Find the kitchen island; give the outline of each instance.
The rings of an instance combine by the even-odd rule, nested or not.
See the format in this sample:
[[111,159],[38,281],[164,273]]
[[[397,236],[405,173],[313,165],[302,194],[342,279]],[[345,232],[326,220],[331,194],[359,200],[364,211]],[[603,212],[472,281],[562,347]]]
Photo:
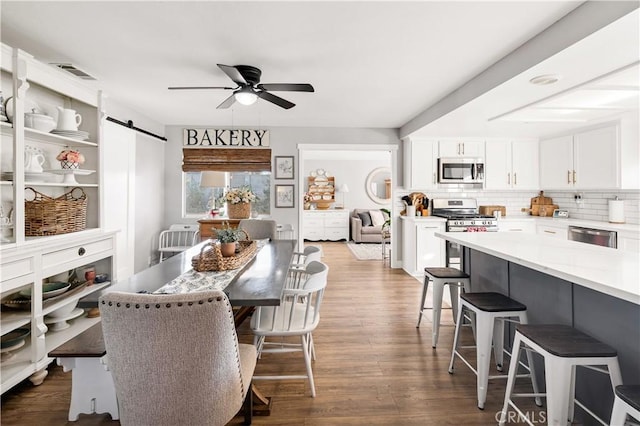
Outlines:
[[[617,349],[624,382],[630,384],[640,383],[640,256],[636,253],[548,237],[543,235],[522,233],[457,233],[437,232],[435,236],[458,243],[464,248],[462,268],[471,275],[471,291],[497,291],[527,305],[529,322],[533,324],[563,324],[570,325],[608,344]],[[608,376],[585,369],[577,369],[576,396],[602,418],[608,421],[613,401]],[[576,408],[576,419],[591,425],[592,419]],[[513,334],[513,325],[507,331],[511,343]],[[542,363],[537,371],[542,372]]]

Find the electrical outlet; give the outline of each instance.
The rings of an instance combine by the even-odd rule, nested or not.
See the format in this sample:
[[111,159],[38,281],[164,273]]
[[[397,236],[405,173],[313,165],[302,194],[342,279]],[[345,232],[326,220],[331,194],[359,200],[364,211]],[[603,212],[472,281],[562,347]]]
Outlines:
[[582,202],[583,198],[583,194],[581,193],[576,193],[574,196],[574,200],[578,203]]

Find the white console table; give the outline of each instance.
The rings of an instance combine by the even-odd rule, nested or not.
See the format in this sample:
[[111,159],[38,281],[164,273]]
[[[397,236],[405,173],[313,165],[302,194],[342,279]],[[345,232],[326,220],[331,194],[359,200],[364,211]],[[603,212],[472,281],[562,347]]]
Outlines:
[[303,212],[303,239],[313,241],[328,240],[332,241],[345,240],[349,239],[349,210],[309,210]]

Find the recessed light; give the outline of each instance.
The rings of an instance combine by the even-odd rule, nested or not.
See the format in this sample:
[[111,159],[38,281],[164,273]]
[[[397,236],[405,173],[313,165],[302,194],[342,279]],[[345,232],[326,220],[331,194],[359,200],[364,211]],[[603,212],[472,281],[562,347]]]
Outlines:
[[543,75],[537,76],[529,80],[531,84],[538,85],[546,85],[553,84],[559,81],[560,80],[560,76],[556,74],[547,74]]

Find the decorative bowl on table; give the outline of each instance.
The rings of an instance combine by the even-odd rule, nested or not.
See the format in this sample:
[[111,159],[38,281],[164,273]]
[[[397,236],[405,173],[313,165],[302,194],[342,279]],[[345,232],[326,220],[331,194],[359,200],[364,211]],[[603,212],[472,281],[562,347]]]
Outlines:
[[47,318],[64,318],[69,316],[74,310],[79,303],[79,299],[77,299],[51,312],[47,316]]
[[4,362],[9,360],[15,357],[15,354],[11,352],[13,352],[25,345],[26,341],[26,337],[30,334],[30,328],[19,328],[9,332],[1,337],[0,348],[0,361]]

